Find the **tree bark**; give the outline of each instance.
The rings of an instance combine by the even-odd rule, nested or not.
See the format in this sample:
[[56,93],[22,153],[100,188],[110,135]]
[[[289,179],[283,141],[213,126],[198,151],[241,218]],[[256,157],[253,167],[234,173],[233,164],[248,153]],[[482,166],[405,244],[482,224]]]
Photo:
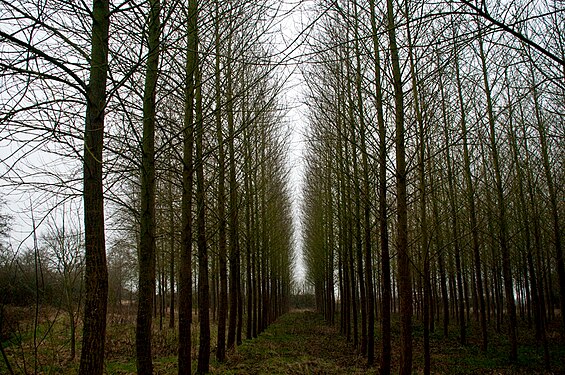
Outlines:
[[410,261],[408,245],[407,194],[407,174],[406,170],[404,108],[402,81],[399,56],[396,38],[396,26],[394,17],[393,0],[387,0],[387,25],[392,65],[395,106],[395,120],[396,134],[395,138],[396,158],[396,171],[397,213],[397,231],[398,277],[400,301],[401,339],[401,350],[399,374],[404,375],[412,374],[412,291]]
[[197,33],[197,21],[198,13],[196,0],[189,0],[188,7],[187,40],[187,55],[185,71],[185,108],[183,136],[183,183],[182,206],[182,227],[181,250],[179,277],[179,337],[178,360],[178,375],[191,374],[191,353],[192,349],[191,340],[192,306],[192,215],[192,203],[194,172],[193,156],[194,150],[194,101],[195,93],[194,76],[198,58],[197,49],[198,44]]
[[195,165],[196,178],[197,236],[198,266],[198,308],[200,333],[199,338],[199,352],[197,368],[197,373],[202,374],[209,372],[210,349],[210,320],[209,316],[210,302],[209,291],[208,256],[206,233],[206,196],[204,174],[203,139],[203,124],[202,101],[200,68],[197,62],[195,69]]
[[108,273],[106,259],[104,221],[103,186],[102,163],[103,158],[104,114],[106,103],[106,86],[108,71],[108,54],[110,13],[108,0],[95,0],[93,4],[92,19],[93,17],[91,55],[89,84],[87,90],[86,122],[85,126],[84,145],[83,190],[85,224],[85,297],[83,335],[79,374],[84,375],[99,375],[103,374],[108,288]]
[[229,279],[229,321],[227,343],[228,350],[235,346],[237,329],[238,303],[239,301],[238,294],[238,280],[239,276],[237,263],[239,258],[239,248],[238,229],[237,188],[234,141],[235,131],[233,101],[233,92],[232,45],[231,37],[228,41],[228,47],[226,67],[227,80],[226,95],[226,105],[228,129],[229,176]]
[[493,107],[490,85],[488,79],[486,61],[481,33],[479,35],[479,52],[482,68],[484,86],[486,94],[487,115],[489,124],[489,136],[491,149],[491,153],[495,178],[495,190],[497,199],[499,228],[499,242],[502,259],[502,263],[504,282],[504,286],[509,323],[508,332],[511,346],[510,357],[511,362],[517,360],[517,331],[516,309],[514,297],[514,290],[510,257],[510,251],[508,243],[508,234],[506,208],[502,183],[502,178],[499,160],[498,145],[497,145]]
[[462,90],[462,85],[460,75],[459,60],[456,49],[455,54],[456,75],[458,99],[461,116],[461,121],[460,123],[463,140],[464,175],[465,179],[467,201],[469,208],[470,221],[475,269],[476,286],[479,302],[482,342],[481,349],[486,353],[488,346],[488,340],[485,302],[482,279],[480,251],[479,236],[479,231],[475,201],[475,188],[472,180],[470,156],[468,146],[468,137],[466,115]]
[[140,239],[138,255],[139,268],[138,305],[136,331],[136,364],[138,374],[149,375],[153,373],[151,346],[152,309],[155,290],[156,256],[155,229],[155,130],[156,112],[155,103],[158,74],[160,22],[160,0],[151,0],[149,4],[148,51],[143,104],[143,127],[142,150],[141,186]]
[[386,129],[383,110],[383,99],[381,77],[380,49],[378,44],[376,20],[375,1],[369,0],[373,47],[375,58],[375,78],[376,104],[378,128],[379,139],[378,148],[378,155],[379,173],[378,188],[379,210],[378,214],[381,249],[382,289],[382,316],[381,320],[382,338],[382,345],[380,369],[381,374],[386,375],[390,374],[391,360],[391,325],[390,321],[391,307],[391,289],[390,266],[389,244],[387,218],[387,189],[386,176],[387,172]]
[[225,360],[226,350],[226,340],[227,302],[227,246],[226,227],[225,206],[226,202],[225,195],[225,158],[221,109],[221,92],[220,47],[219,24],[219,2],[215,1],[216,12],[215,33],[215,96],[216,105],[215,114],[218,148],[218,217],[219,221],[218,225],[219,267],[219,289],[218,328],[216,358],[221,362]]

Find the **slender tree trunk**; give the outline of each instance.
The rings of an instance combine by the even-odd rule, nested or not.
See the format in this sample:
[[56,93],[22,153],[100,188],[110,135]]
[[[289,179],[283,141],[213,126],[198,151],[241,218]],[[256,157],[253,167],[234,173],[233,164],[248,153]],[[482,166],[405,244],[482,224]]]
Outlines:
[[510,251],[508,243],[508,234],[506,210],[499,159],[498,147],[497,143],[491,91],[487,73],[486,58],[484,53],[483,42],[481,36],[479,38],[479,51],[482,67],[483,79],[486,95],[487,112],[489,124],[491,153],[495,178],[495,187],[497,199],[499,228],[499,241],[502,258],[502,264],[504,280],[504,285],[509,324],[509,338],[511,345],[510,360],[514,361],[517,360],[517,332],[516,309],[514,297],[514,290],[510,257]]
[[245,215],[246,245],[246,275],[247,321],[246,338],[251,340],[254,336],[254,320],[255,312],[253,306],[253,301],[254,291],[252,251],[257,249],[253,247],[253,227],[254,209],[256,209],[252,192],[251,173],[251,141],[248,130],[244,129],[244,136],[245,155],[244,159],[245,173],[244,177],[245,185],[245,190],[247,193],[246,211]]
[[169,210],[170,250],[170,274],[169,278],[170,286],[170,313],[169,328],[174,329],[175,327],[175,259],[175,227],[173,194],[172,190],[174,186],[171,179],[168,184],[170,204],[169,206]]
[[[372,366],[374,362],[374,304],[372,279],[371,231],[370,206],[369,168],[367,155],[366,136],[366,126],[365,122],[362,83],[361,64],[359,42],[359,32],[357,2],[354,3],[355,13],[355,44],[357,105],[359,113],[360,150],[361,156],[363,179],[362,186],[357,189],[361,190],[363,209],[363,238],[364,250],[362,255],[360,250],[358,255],[359,259],[358,263],[360,278],[360,283],[365,283],[361,286],[362,304],[362,343],[361,347],[362,353],[367,354],[368,365]],[[363,254],[364,256],[364,268],[363,270],[361,260]],[[361,218],[358,214],[357,222],[361,223]],[[357,234],[360,238],[361,233]]]
[[[156,112],[155,101],[158,76],[160,21],[160,0],[151,0],[149,4],[148,55],[145,82],[143,106],[143,127],[142,150],[141,188],[140,239],[138,255],[139,263],[138,306],[136,332],[136,364],[138,374],[149,375],[153,373],[151,342],[152,330],[152,306],[155,293],[156,255],[155,222],[155,149],[154,151]],[[162,283],[160,283],[160,291],[162,288]]]
[[[452,234],[454,246],[455,267],[457,283],[457,297],[456,299],[458,303],[457,314],[457,318],[460,328],[460,343],[465,346],[467,342],[466,333],[465,305],[464,304],[465,300],[463,288],[463,281],[460,248],[459,229],[458,227],[459,223],[456,205],[455,179],[451,159],[451,153],[449,148],[446,148],[447,171],[448,175],[450,209],[452,225]],[[444,126],[445,141],[449,142],[450,137],[448,133],[448,128]],[[464,121],[464,111],[461,107],[461,114]]]
[[396,40],[396,26],[394,17],[393,0],[387,0],[387,25],[392,65],[395,105],[395,118],[396,134],[395,138],[396,156],[396,171],[397,213],[397,231],[398,277],[400,301],[401,340],[401,350],[399,374],[404,375],[412,374],[412,289],[409,251],[408,247],[407,188],[407,181],[405,146],[404,107],[402,80],[399,55]]
[[85,299],[82,346],[79,373],[81,375],[99,375],[103,374],[108,288],[108,277],[105,244],[103,191],[102,159],[104,128],[104,111],[106,104],[106,86],[108,71],[108,48],[110,17],[109,0],[95,0],[93,4],[92,19],[92,40],[89,83],[87,91],[86,119],[84,141],[83,196],[84,201],[85,239]]
[[241,345],[242,341],[242,336],[243,314],[243,297],[241,279],[241,260],[240,247],[237,243],[236,273],[237,277],[236,282],[237,297],[238,301],[237,306],[237,318],[236,341],[236,345]]
[[226,71],[227,77],[226,102],[228,129],[229,177],[229,260],[230,276],[229,289],[229,322],[227,344],[228,349],[234,348],[236,340],[238,305],[239,300],[238,293],[238,280],[239,276],[237,263],[239,258],[239,249],[238,228],[237,189],[235,151],[234,144],[235,130],[233,104],[233,74],[231,58],[231,53],[232,49],[231,44],[231,39],[228,40],[227,64]]
[[[356,36],[356,45],[357,73],[356,86],[358,98],[358,104],[359,112],[361,149],[363,178],[362,191],[363,197],[362,201],[363,205],[364,245],[364,260],[365,286],[362,290],[361,294],[365,296],[366,301],[362,307],[365,317],[361,317],[366,321],[367,327],[364,337],[365,349],[362,341],[362,351],[367,354],[368,366],[374,365],[374,341],[375,337],[374,326],[374,305],[372,264],[371,243],[371,224],[369,174],[369,168],[367,155],[366,136],[366,131],[361,82],[361,70],[360,53],[358,43],[359,38]],[[358,220],[360,223],[361,219],[359,216]],[[359,260],[359,265],[361,268],[361,263]]]
[[443,256],[442,252],[438,256],[438,264],[440,276],[441,291],[442,297],[443,330],[443,334],[444,338],[448,338],[449,324],[449,301],[447,287],[446,274]]
[[[252,256],[253,284],[253,308],[254,312],[253,319],[253,337],[256,338],[259,333],[259,327],[261,318],[260,315],[260,305],[259,301],[260,295],[260,287],[259,280],[260,276],[259,269],[260,244],[259,235],[259,210],[260,212],[259,198],[257,192],[258,190],[256,186],[254,188],[253,201],[256,208],[255,213],[252,217],[253,224],[252,226],[255,234],[254,239],[254,246],[255,250]],[[253,176],[256,182],[257,180],[257,168],[255,168],[253,172]]]
[[[421,234],[420,247],[423,258],[423,304],[422,308],[423,320],[424,362],[424,374],[429,374],[431,365],[429,328],[430,326],[430,295],[431,291],[430,278],[430,265],[429,240],[426,216],[427,215],[426,174],[425,166],[426,146],[427,141],[422,112],[420,104],[420,96],[418,88],[418,82],[416,64],[414,60],[410,24],[410,20],[406,24],[407,30],[408,50],[412,89],[416,119],[418,126],[418,166],[420,210],[420,230]],[[406,1],[405,6],[405,17],[409,18],[408,5]]]
[[198,62],[195,68],[195,149],[196,180],[197,232],[198,262],[198,307],[200,327],[199,350],[197,373],[205,373],[209,372],[210,349],[210,328],[209,309],[210,305],[209,290],[208,259],[208,254],[206,236],[206,197],[204,175],[203,140],[203,131],[202,102],[200,68]]
[[379,210],[378,214],[381,249],[382,287],[382,317],[381,321],[382,337],[382,345],[380,369],[381,374],[386,375],[390,374],[391,360],[391,325],[390,321],[391,305],[391,287],[389,246],[387,220],[387,179],[386,175],[387,171],[386,148],[386,129],[383,111],[383,99],[381,77],[380,48],[378,44],[376,20],[375,1],[369,0],[373,46],[375,58],[375,79],[376,101],[377,118],[379,139],[378,150],[379,175],[378,188]]
[[[366,352],[366,306],[364,277],[363,279],[362,249],[360,204],[360,193],[359,172],[355,128],[356,127],[354,111],[355,107],[350,78],[347,78],[347,89],[349,113],[348,117],[350,135],[346,137],[346,145],[351,141],[351,153],[346,151],[346,155],[352,155],[353,171],[353,183],[348,186],[348,193],[349,211],[352,219],[348,221],[350,228],[350,264],[352,276],[355,274],[355,269],[354,262],[356,263],[358,283],[354,281],[352,286],[354,321],[354,345],[358,350],[358,322],[357,292],[359,289],[359,302],[361,309],[361,341],[360,345],[361,353]],[[348,57],[347,72],[347,77],[351,76],[349,59]],[[361,114],[363,108],[358,108]],[[352,221],[356,224],[354,230]],[[349,196],[353,193],[353,199]],[[359,92],[357,98],[362,94]],[[355,256],[353,251],[355,245]]]
[[179,337],[178,360],[178,375],[191,374],[191,353],[192,349],[191,340],[192,306],[192,242],[193,238],[192,229],[192,203],[194,172],[193,158],[194,146],[194,102],[195,90],[194,77],[198,59],[197,48],[198,44],[197,29],[198,8],[196,0],[189,0],[188,7],[187,42],[187,55],[185,71],[186,75],[185,90],[185,109],[183,138],[183,183],[182,206],[182,228],[179,288]]
[[221,79],[220,56],[219,13],[219,4],[216,0],[215,45],[215,95],[216,105],[215,114],[218,148],[218,216],[219,220],[218,227],[218,244],[219,250],[218,254],[219,262],[219,297],[218,320],[218,327],[216,357],[220,362],[225,361],[226,349],[226,340],[227,302],[227,252],[226,221],[225,206],[226,202],[225,195],[225,160],[222,119],[221,114]]
[[[443,332],[444,338],[448,338],[449,320],[449,301],[445,267],[443,251],[440,251],[438,255],[438,265],[439,269],[443,310]],[[443,127],[447,130],[449,124],[448,124],[446,103],[444,87],[441,72],[439,76],[439,82],[441,95],[442,113]],[[438,199],[436,195],[436,190],[432,189],[432,197],[435,224],[439,227],[439,216]],[[450,170],[449,161],[449,145],[447,145],[446,150],[448,162],[448,170]],[[441,230],[438,230],[437,236],[440,237]],[[438,248],[441,248],[439,239],[438,241]],[[439,57],[438,55],[438,66],[440,66]],[[446,142],[447,140],[447,134],[446,136]]]
[[328,230],[328,252],[326,269],[327,291],[327,309],[326,320],[330,325],[334,325],[335,308],[334,285],[334,248],[335,244],[334,235],[334,216],[333,212],[334,208],[333,199],[333,193],[330,185],[332,180],[332,168],[327,168],[327,183],[325,187],[325,191],[328,201],[326,213],[327,217],[326,221]]
[[343,322],[343,331],[349,343],[351,340],[351,308],[353,296],[352,295],[351,269],[349,266],[348,256],[350,251],[349,240],[351,233],[347,228],[349,220],[347,220],[348,210],[347,198],[346,169],[346,160],[345,158],[348,154],[347,139],[344,138],[343,110],[342,106],[343,98],[341,75],[337,77],[339,90],[338,97],[338,115],[336,119],[337,133],[337,145],[338,153],[337,170],[339,185],[338,191],[339,195],[339,201],[338,205],[340,221],[338,224],[339,229],[340,247],[339,259],[341,262],[339,269],[342,270],[342,292],[343,298],[341,302],[341,313]]
[[469,210],[472,239],[473,252],[475,267],[476,277],[476,285],[479,302],[482,342],[481,349],[486,353],[488,346],[487,324],[485,306],[485,300],[483,290],[480,253],[479,231],[475,201],[475,190],[472,178],[470,157],[468,147],[468,136],[466,116],[466,112],[464,107],[464,103],[457,50],[455,50],[455,61],[458,99],[461,116],[461,121],[460,123],[463,142],[464,174],[466,186],[466,193]]

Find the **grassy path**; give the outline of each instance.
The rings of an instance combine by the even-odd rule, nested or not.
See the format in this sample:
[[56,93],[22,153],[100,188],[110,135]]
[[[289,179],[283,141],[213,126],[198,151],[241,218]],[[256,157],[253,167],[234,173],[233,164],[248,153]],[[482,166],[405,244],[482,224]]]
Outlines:
[[[332,327],[328,326],[319,314],[309,311],[294,311],[283,316],[256,339],[246,341],[229,355],[227,362],[223,364],[212,362],[210,371],[214,374],[378,374],[378,366],[367,368],[365,359],[357,355],[352,345]],[[508,344],[504,336],[491,332],[491,348],[488,353],[481,353],[478,342],[464,347],[459,344],[456,329],[452,327],[449,338],[444,338],[441,331],[437,330],[431,335],[432,347],[432,374],[565,374],[565,346],[556,339],[551,347],[552,367],[551,371],[544,371],[541,347],[534,340],[531,332],[523,329],[518,361],[514,363],[508,362]],[[414,374],[423,373],[422,331],[420,325],[415,325],[413,334],[414,342]],[[393,374],[397,371],[399,348],[397,324],[393,324]]]
[[337,334],[334,328],[328,327],[323,321],[320,315],[310,311],[295,311],[285,315],[272,325],[256,339],[244,342],[241,346],[237,348],[237,352],[231,354],[227,362],[223,365],[213,364],[212,373],[220,374],[363,374],[370,373],[361,366],[365,361],[354,354],[351,346],[346,343],[345,339]]
[[[365,368],[366,360],[357,355],[353,345],[337,332],[337,327],[328,327],[320,315],[311,311],[294,311],[283,316],[256,339],[246,340],[229,355],[226,363],[220,364],[214,360],[215,337],[212,342],[212,360],[210,369],[212,374],[378,374],[378,366]],[[489,352],[481,352],[477,324],[469,324],[469,345],[463,346],[459,344],[457,326],[451,325],[447,339],[438,328],[431,335],[432,363],[432,374],[509,374],[565,374],[565,345],[557,333],[549,337],[549,348],[551,359],[551,371],[544,370],[543,347],[536,342],[534,332],[523,323],[519,331],[518,361],[512,364],[508,360],[509,344],[505,334],[489,331]],[[46,338],[39,347],[36,359],[33,350],[33,334],[28,325],[13,337],[2,342],[14,370],[16,374],[31,373],[33,365],[37,361],[38,374],[49,374],[68,375],[78,373],[79,355],[72,361],[68,361],[68,328],[63,317],[59,317],[53,325],[45,323],[40,324],[38,333]],[[106,348],[105,375],[136,375],[134,321],[109,325]],[[160,332],[156,326],[153,338],[155,375],[177,375],[178,331],[165,328]],[[414,347],[414,374],[421,374],[423,367],[423,327],[416,321],[413,331]],[[392,333],[393,339],[392,373],[397,373],[399,357],[399,333],[397,316],[393,315]],[[195,370],[198,336],[195,328],[193,339],[193,365]],[[0,355],[0,375],[9,373]],[[558,332],[559,321],[555,320],[549,332]],[[379,363],[380,345],[377,332],[377,363]],[[212,326],[212,332],[217,332],[217,326]],[[23,370],[25,358],[27,371]]]

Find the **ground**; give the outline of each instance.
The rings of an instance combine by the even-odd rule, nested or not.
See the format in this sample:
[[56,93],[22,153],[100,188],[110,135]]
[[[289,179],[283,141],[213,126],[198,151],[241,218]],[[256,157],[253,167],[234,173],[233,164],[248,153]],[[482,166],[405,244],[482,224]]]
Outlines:
[[256,339],[246,342],[233,353],[225,364],[214,368],[213,372],[220,374],[364,374],[369,372],[363,367],[363,359],[353,353],[352,348],[343,338],[338,335],[334,328],[324,324],[319,314],[306,310],[290,312],[283,316]]
[[[377,338],[376,346],[377,350],[376,367],[367,368],[365,359],[357,354],[352,343],[348,343],[343,336],[339,335],[338,328],[327,325],[319,314],[305,309],[286,314],[264,332],[258,339],[246,342],[231,355],[226,363],[213,369],[215,374],[378,374],[378,367],[380,346]],[[450,327],[450,336],[445,339],[437,329],[431,336],[432,358],[432,373],[437,374],[565,374],[565,346],[559,343],[557,336],[551,345],[552,371],[544,371],[542,350],[533,339],[531,332],[523,330],[518,362],[512,365],[507,359],[508,347],[505,336],[491,332],[491,349],[487,354],[480,351],[478,341],[462,347],[458,342],[456,327]],[[421,326],[415,324],[413,333],[414,341],[414,374],[423,373],[423,343]],[[393,363],[392,374],[397,372],[399,359],[398,324],[393,320]],[[474,332],[469,326],[469,333],[474,338],[480,332]]]
[[[230,352],[225,363],[218,363],[214,358],[215,334],[218,326],[212,325],[212,350],[210,371],[214,374],[377,374],[380,350],[378,331],[376,345],[376,367],[366,368],[366,360],[356,352],[354,346],[338,333],[338,327],[327,325],[320,314],[310,310],[294,310],[280,318],[254,340],[244,340],[241,346]],[[469,344],[464,346],[458,343],[457,326],[451,325],[449,337],[445,338],[438,328],[431,334],[432,374],[565,374],[565,346],[558,332],[558,322],[548,330],[550,343],[551,371],[544,370],[542,347],[535,340],[532,330],[523,323],[519,330],[519,357],[516,363],[508,362],[509,345],[504,334],[489,331],[490,349],[487,354],[480,351],[478,325],[473,320],[468,327]],[[5,334],[2,343],[15,374],[33,373],[34,366],[38,369],[37,374],[77,374],[80,351],[80,337],[77,338],[77,356],[69,361],[68,338],[68,325],[64,315],[46,311],[35,335],[37,356],[34,349],[33,320],[21,319],[17,325],[18,329],[8,340]],[[135,360],[135,310],[109,315],[105,374],[127,375],[136,373]],[[169,328],[164,320],[161,330],[157,321],[154,325],[153,348],[155,375],[177,375],[177,331]],[[414,374],[421,374],[423,367],[422,327],[416,318],[413,331],[414,345]],[[397,317],[393,316],[392,328],[393,342],[393,373],[397,373],[399,356],[399,333]],[[193,365],[195,369],[198,344],[197,316],[194,316]],[[0,357],[0,374],[8,374],[4,360]],[[20,311],[21,317],[26,315],[24,311]]]

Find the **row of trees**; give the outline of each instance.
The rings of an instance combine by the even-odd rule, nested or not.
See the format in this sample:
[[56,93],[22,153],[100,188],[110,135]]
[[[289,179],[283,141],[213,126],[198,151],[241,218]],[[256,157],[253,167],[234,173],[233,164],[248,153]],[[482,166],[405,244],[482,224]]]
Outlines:
[[[34,1],[1,1],[0,36],[3,46],[0,57],[2,141],[12,149],[2,160],[4,182],[16,188],[33,188],[36,195],[62,202],[82,196],[84,204],[84,312],[80,374],[102,374],[104,361],[108,289],[107,237],[111,242],[112,267],[130,266],[129,254],[135,254],[138,279],[134,286],[137,297],[136,346],[138,374],[152,374],[152,326],[157,304],[162,319],[167,305],[172,328],[178,311],[178,374],[191,373],[193,302],[198,306],[198,373],[208,372],[211,349],[211,313],[218,325],[216,357],[224,361],[226,352],[245,338],[256,337],[267,325],[288,309],[293,267],[293,230],[286,155],[288,137],[278,99],[282,87],[276,75],[272,48],[266,42],[279,8],[268,2],[167,2],[151,0],[147,2],[95,0],[91,10],[84,4],[58,0]],[[123,300],[121,282],[115,293],[118,305]],[[110,269],[120,281],[131,277]]]
[[439,323],[447,338],[450,320],[456,318],[460,343],[467,344],[468,326],[476,323],[483,352],[489,347],[489,328],[506,332],[510,346],[509,359],[517,360],[517,318],[535,326],[536,337],[545,349],[546,365],[550,365],[546,334],[548,322],[559,319],[562,331],[565,327],[565,279],[562,250],[564,184],[564,127],[565,107],[563,9],[556,1],[475,2],[373,1],[319,3],[317,13],[321,19],[311,50],[319,57],[304,73],[309,86],[310,124],[303,212],[307,278],[315,289],[318,307],[332,324],[339,305],[340,329],[373,364],[376,316],[381,321],[381,374],[391,372],[391,311],[400,313],[401,355],[399,374],[412,373],[412,315],[423,321],[424,373],[430,373],[430,333]]

